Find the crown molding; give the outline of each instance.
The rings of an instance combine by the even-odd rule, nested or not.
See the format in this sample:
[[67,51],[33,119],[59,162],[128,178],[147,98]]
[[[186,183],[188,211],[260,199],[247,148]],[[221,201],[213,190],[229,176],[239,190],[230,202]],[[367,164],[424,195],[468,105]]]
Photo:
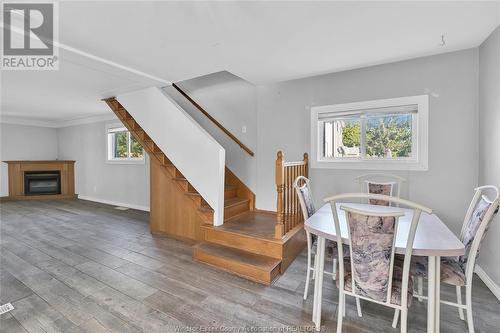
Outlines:
[[118,119],[115,114],[111,113],[109,114],[101,115],[84,117],[78,118],[59,121],[55,121],[56,128],[60,128],[65,127],[81,125],[95,123],[106,121],[114,120],[114,121],[118,120]]
[[110,113],[110,114],[83,117],[71,119],[63,120],[43,120],[24,117],[19,117],[8,115],[4,115],[0,116],[0,123],[30,126],[53,128],[60,128],[95,123],[112,120],[116,121],[118,118],[114,114]]
[[53,128],[57,127],[55,122],[29,118],[23,117],[9,116],[5,115],[1,115],[0,118],[0,123],[11,124],[28,126],[45,127]]

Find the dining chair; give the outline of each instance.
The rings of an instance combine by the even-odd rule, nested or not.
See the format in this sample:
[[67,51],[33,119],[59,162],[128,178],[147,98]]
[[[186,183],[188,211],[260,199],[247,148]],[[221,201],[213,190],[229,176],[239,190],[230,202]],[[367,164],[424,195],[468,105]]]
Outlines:
[[[293,185],[296,191],[299,201],[304,220],[306,220],[316,212],[313,201],[310,185],[310,180],[303,176],[298,176],[295,180]],[[309,273],[313,272],[313,280],[315,277],[314,273],[316,270],[317,264],[316,255],[312,265],[312,254],[317,243],[313,240],[310,232],[306,231],[307,245],[307,267],[306,280],[303,299],[306,300],[308,295],[308,290],[311,277]],[[333,267],[332,272],[324,272],[324,274],[331,275],[334,281],[336,276],[337,251],[332,247],[332,251]]]
[[[330,202],[336,231],[341,230],[339,218],[336,207],[339,202],[340,209],[345,215],[350,250],[350,254],[347,260],[339,260],[338,277],[337,281],[339,288],[339,305],[337,327],[337,333],[342,332],[342,323],[345,310],[345,295],[352,296],[393,308],[401,312],[401,333],[407,333],[407,324],[408,308],[412,301],[413,287],[413,280],[410,275],[410,268],[413,244],[418,223],[422,211],[431,214],[432,210],[413,202],[395,197],[377,194],[355,193],[348,193],[327,198],[323,201]],[[386,211],[376,210],[368,208],[353,208],[340,201],[357,199],[380,200],[408,207],[413,210],[411,222],[408,233],[407,246],[402,262],[395,262],[395,247],[399,218],[405,215],[405,212],[397,209]],[[338,231],[337,239],[339,258],[343,257],[342,236]]]
[[[465,216],[460,238],[465,247],[465,255],[458,257],[447,257],[441,259],[441,282],[456,287],[456,292],[457,302],[441,301],[441,303],[459,308],[458,309],[460,320],[465,320],[463,311],[466,310],[468,327],[469,333],[474,333],[473,317],[471,296],[472,292],[473,274],[477,257],[480,249],[481,243],[487,232],[490,222],[498,211],[500,203],[499,194],[499,189],[495,186],[491,185],[487,185],[476,188],[474,195]],[[414,257],[412,261],[412,272],[419,279],[423,279],[427,277],[428,262],[423,257]],[[489,198],[484,192],[489,190],[495,193],[494,199]],[[466,289],[466,298],[464,305],[462,301],[462,288]],[[423,293],[415,296],[423,298]]]
[[[394,175],[382,173],[369,173],[354,178],[359,182],[360,192],[364,193],[377,194],[391,196],[400,197],[401,188],[402,184],[406,180],[404,178]],[[370,199],[369,204],[389,206],[389,202],[385,201],[379,201],[375,199]]]

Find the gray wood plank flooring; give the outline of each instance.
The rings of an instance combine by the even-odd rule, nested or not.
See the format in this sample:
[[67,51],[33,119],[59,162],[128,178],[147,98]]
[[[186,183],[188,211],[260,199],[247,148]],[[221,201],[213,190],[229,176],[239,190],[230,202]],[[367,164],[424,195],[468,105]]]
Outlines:
[[[192,261],[191,256],[191,244],[168,238],[154,237],[148,232],[148,213],[133,210],[119,211],[110,206],[79,200],[59,201],[14,201],[0,203],[0,304],[11,302],[16,309],[0,316],[0,332],[182,332],[184,328],[211,327],[214,333],[221,327],[260,327],[262,332],[290,327],[311,330],[312,287],[306,302],[302,298],[304,284],[306,259],[304,253],[295,260],[284,275],[279,278],[273,286],[266,287]],[[344,322],[344,332],[400,332],[391,327],[392,310],[372,303],[362,302],[363,318],[357,318],[354,300],[348,299],[347,316]],[[476,276],[473,295],[476,332],[485,333],[500,332],[500,303]],[[323,314],[324,332],[335,332],[338,294],[333,280],[325,278]],[[467,333],[466,323],[460,320],[456,309],[442,305],[441,310],[441,332]],[[410,311],[409,332],[426,332],[426,304],[414,301]],[[443,286],[443,298],[454,299],[454,289]]]

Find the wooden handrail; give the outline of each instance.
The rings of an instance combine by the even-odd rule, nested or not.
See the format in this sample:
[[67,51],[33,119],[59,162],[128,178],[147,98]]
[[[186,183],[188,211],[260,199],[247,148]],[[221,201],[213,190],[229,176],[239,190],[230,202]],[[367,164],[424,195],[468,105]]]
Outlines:
[[249,155],[254,156],[254,152],[245,145],[234,135],[228,130],[220,123],[205,110],[203,108],[178,86],[174,83],[172,83],[172,86],[181,94],[188,100],[201,112],[220,129],[242,148],[245,152],[246,151]]

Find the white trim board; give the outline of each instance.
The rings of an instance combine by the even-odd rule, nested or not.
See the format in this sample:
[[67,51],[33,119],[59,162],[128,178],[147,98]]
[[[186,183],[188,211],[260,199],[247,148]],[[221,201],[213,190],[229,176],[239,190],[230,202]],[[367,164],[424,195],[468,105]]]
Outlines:
[[475,272],[479,277],[491,291],[496,297],[500,302],[500,286],[497,285],[487,274],[479,265],[475,265]]
[[0,123],[21,125],[54,128],[61,128],[65,127],[81,125],[113,120],[115,121],[118,119],[115,114],[111,113],[110,114],[98,115],[65,120],[45,120],[33,119],[24,117],[8,116],[0,116]]
[[150,208],[147,206],[137,205],[126,203],[109,200],[93,197],[81,195],[78,195],[78,199],[84,200],[101,203],[114,206],[118,206],[125,207],[138,210],[150,212]]

